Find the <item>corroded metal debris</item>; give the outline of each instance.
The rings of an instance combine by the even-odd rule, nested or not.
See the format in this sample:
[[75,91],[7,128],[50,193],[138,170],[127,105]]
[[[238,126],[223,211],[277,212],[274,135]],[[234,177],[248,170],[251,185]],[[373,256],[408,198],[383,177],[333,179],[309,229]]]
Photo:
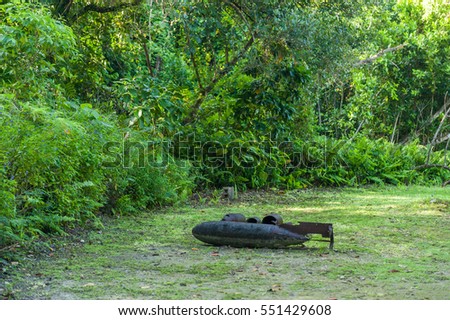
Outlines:
[[261,223],[261,219],[258,217],[251,217],[247,219],[246,222],[249,223]]
[[289,223],[283,223],[281,216],[274,214],[267,215],[261,221],[258,217],[253,217],[246,220],[244,216],[240,214],[228,214],[220,221],[203,222],[194,227],[192,231],[194,237],[203,242],[215,245],[227,245],[235,247],[254,247],[277,248],[295,245],[301,245],[305,242],[311,240],[311,234],[319,234],[324,238],[328,238],[328,240],[318,240],[328,242],[331,250],[334,244],[334,237],[332,224],[328,223],[322,223],[300,222],[296,225]]
[[283,224],[283,220],[281,216],[277,214],[272,213],[272,214],[267,215],[262,219],[262,223],[265,224],[281,225]]

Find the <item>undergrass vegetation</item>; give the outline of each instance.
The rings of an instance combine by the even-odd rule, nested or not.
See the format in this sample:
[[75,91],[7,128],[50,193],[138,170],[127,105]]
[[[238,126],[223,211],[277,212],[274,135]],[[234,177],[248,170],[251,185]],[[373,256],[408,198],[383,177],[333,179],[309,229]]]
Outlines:
[[[447,189],[438,187],[377,187],[377,188],[287,191],[253,192],[241,193],[235,202],[211,201],[194,202],[186,207],[161,209],[143,214],[104,220],[105,229],[61,239],[39,258],[30,255],[5,266],[3,272],[5,279],[0,285],[0,294],[7,298],[26,299],[449,299],[450,271],[450,197]],[[336,236],[335,251],[330,251],[326,243],[309,241],[304,248],[294,247],[283,249],[258,249],[209,246],[198,241],[191,234],[192,227],[203,221],[220,220],[223,214],[237,211],[248,216],[260,216],[272,212],[280,213],[286,221],[333,222]]]

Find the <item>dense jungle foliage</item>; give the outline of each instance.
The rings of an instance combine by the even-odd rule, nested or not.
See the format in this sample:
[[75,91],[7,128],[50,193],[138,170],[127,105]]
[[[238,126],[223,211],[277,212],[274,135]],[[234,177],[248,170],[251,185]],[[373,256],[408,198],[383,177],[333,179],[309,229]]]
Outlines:
[[47,234],[64,232],[76,225],[100,227],[99,213],[120,215],[187,200],[193,192],[229,186],[242,190],[249,188],[302,188],[316,186],[358,186],[368,184],[446,184],[450,178],[447,149],[450,139],[450,6],[447,1],[354,1],[194,0],[9,0],[0,5],[0,251],[7,251],[9,246]]

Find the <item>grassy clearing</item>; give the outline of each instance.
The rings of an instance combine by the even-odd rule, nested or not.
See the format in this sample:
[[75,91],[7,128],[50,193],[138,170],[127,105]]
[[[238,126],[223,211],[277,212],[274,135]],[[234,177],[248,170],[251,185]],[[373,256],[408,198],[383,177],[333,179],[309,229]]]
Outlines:
[[[93,232],[78,240],[80,244],[69,249],[61,245],[51,256],[37,260],[25,259],[10,271],[0,294],[19,299],[450,299],[450,280],[450,197],[448,188],[399,187],[393,188],[297,191],[241,194],[238,202],[164,209],[134,217],[124,217],[108,221],[102,233]],[[281,213],[285,221],[333,222],[336,234],[335,251],[329,251],[323,242],[308,242],[305,249],[241,249],[203,245],[191,236],[191,229],[198,223],[210,220],[219,220],[224,213],[239,212],[249,216],[260,216],[272,212]]]

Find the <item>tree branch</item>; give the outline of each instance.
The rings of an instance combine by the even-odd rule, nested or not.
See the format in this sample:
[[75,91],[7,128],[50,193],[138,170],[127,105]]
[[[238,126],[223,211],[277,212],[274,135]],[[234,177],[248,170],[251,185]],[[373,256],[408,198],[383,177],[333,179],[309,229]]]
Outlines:
[[229,4],[233,9],[242,19],[247,26],[248,26],[249,30],[251,30],[251,25],[248,21],[248,19],[252,21],[253,23],[253,19],[248,15],[248,13],[243,10],[241,6],[232,1],[224,1]]
[[68,14],[73,4],[73,0],[59,0],[55,6],[54,13],[54,15],[58,16],[67,17]]
[[408,45],[405,43],[394,47],[392,47],[385,49],[382,50],[376,54],[371,56],[370,57],[359,61],[354,64],[355,67],[371,63],[374,61],[387,53],[395,51],[402,49]]
[[146,61],[146,65],[148,70],[151,77],[154,77],[154,73],[151,64],[150,57],[147,45],[145,41],[145,39],[142,43],[145,55]]
[[[427,155],[426,164],[428,164],[431,156],[431,153],[435,145],[437,144],[436,141],[440,131],[441,130],[446,118],[448,117],[450,112],[450,107],[445,113],[439,125],[431,142],[430,143]],[[447,103],[445,103],[444,106],[444,107],[449,104]],[[445,140],[446,139],[442,140],[445,141]]]
[[244,15],[250,20],[253,22],[254,22],[254,19],[244,10],[243,9],[239,4],[234,1],[225,1],[228,3],[232,6],[233,6],[236,11],[241,15],[243,19],[247,22],[244,16],[242,15]]
[[72,15],[70,20],[73,22],[88,12],[90,12],[105,13],[118,11],[122,9],[139,5],[142,1],[143,0],[134,0],[130,2],[122,2],[118,4],[110,6],[101,6],[94,4],[89,4],[83,7]]
[[191,43],[190,35],[190,31],[187,25],[186,21],[184,21],[184,27],[186,36],[186,40],[189,51],[191,62],[193,66],[195,75],[200,89],[203,93],[204,90],[202,84],[200,75],[193,50]]
[[450,167],[445,165],[435,164],[423,164],[425,165],[421,165],[414,168],[416,170],[426,169],[431,168],[440,168],[448,170],[450,170]]
[[450,139],[450,132],[449,134],[445,135],[435,142],[435,145],[437,145]]
[[195,103],[191,106],[191,110],[190,114],[189,119],[194,119],[197,114],[199,108],[208,94],[210,92],[214,89],[218,81],[228,74],[245,54],[250,48],[254,42],[254,38],[255,37],[251,36],[241,51],[214,77],[206,88],[204,88],[202,93]]
[[440,114],[442,114],[445,110],[446,108],[450,106],[450,100],[444,104],[440,110],[439,110],[435,113],[426,121],[425,126],[431,124],[434,120],[438,118]]
[[[450,108],[448,108],[439,124],[438,129],[437,129],[432,141],[431,144],[434,145],[436,144],[436,141],[439,133],[442,128],[443,125],[447,117],[449,116],[450,112]],[[450,104],[450,103],[445,104],[448,105]]]
[[391,137],[391,143],[394,143],[395,134],[396,130],[402,111],[400,111],[397,115],[394,125],[394,126]]
[[0,252],[5,251],[10,251],[12,249],[19,247],[19,245],[20,244],[16,243],[11,245],[3,247],[0,248]]
[[[445,165],[435,164],[423,164],[425,165],[421,165],[414,168],[416,170],[426,169],[431,168],[441,168],[450,171],[450,167]],[[444,187],[450,184],[450,179],[449,181],[445,181],[442,185],[442,187]]]

